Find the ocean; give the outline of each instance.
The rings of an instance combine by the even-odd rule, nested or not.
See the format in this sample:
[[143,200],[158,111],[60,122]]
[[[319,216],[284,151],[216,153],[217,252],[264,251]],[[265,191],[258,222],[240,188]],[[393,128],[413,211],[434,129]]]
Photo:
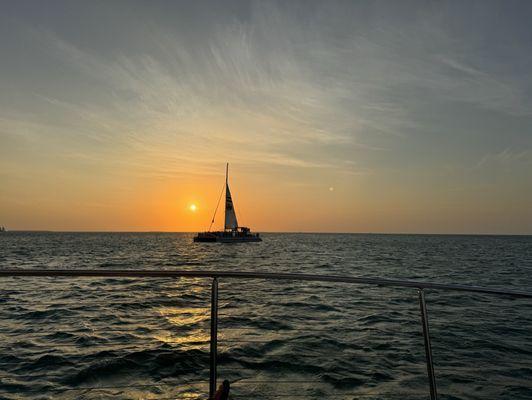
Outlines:
[[[0,399],[206,399],[208,394],[209,356],[210,279],[41,278],[0,278]],[[220,279],[218,378],[230,380],[233,399],[428,399],[428,386],[417,290],[349,284]],[[8,232],[0,235],[0,268],[223,270],[325,274],[405,279],[532,291],[532,236],[379,235],[373,234],[264,234],[262,243],[228,245],[193,243],[191,233],[40,233]],[[439,399],[532,399],[532,300],[427,290],[426,295]]]

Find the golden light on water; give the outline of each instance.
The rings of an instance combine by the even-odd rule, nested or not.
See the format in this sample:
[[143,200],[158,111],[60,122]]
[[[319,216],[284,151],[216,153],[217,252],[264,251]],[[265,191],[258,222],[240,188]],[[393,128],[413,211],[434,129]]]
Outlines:
[[165,307],[157,312],[179,331],[182,327],[183,332],[177,332],[158,333],[153,336],[154,339],[169,344],[175,344],[186,345],[193,348],[200,348],[210,341],[210,337],[209,332],[201,328],[190,329],[192,326],[201,325],[208,321],[210,316],[208,308],[167,307]]
[[165,318],[173,325],[179,327],[188,326],[201,323],[209,320],[210,315],[208,307],[202,308],[171,307],[166,307],[158,312],[159,314]]

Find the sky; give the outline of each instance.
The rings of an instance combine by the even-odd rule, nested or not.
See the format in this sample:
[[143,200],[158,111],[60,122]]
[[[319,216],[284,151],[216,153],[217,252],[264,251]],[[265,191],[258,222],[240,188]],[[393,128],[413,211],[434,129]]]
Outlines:
[[0,224],[14,230],[121,231],[194,231],[207,229],[224,183],[225,163],[229,161],[231,190],[240,224],[258,231],[411,233],[477,233],[532,234],[532,3],[525,1],[358,1],[192,1],[20,1],[3,3],[0,18]]

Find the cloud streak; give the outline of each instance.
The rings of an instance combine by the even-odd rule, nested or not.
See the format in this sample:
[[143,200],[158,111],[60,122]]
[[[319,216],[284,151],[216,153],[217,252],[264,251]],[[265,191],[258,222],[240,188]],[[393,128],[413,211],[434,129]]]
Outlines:
[[[519,14],[501,5],[409,3],[401,6],[388,2],[250,2],[131,5],[123,12],[123,3],[71,5],[83,17],[75,23],[60,17],[65,4],[51,4],[45,18],[38,18],[13,3],[0,18],[6,34],[0,36],[0,87],[0,134],[2,138],[0,164],[33,166],[98,176],[108,170],[109,175],[163,181],[215,175],[224,161],[236,163],[245,171],[280,174],[304,187],[314,180],[334,182],[335,194],[346,193],[357,199],[359,185],[368,185],[375,197],[385,197],[398,183],[426,177],[436,185],[443,176],[453,176],[455,187],[461,184],[459,175],[473,169],[481,175],[488,166],[499,163],[515,168],[530,161],[532,153],[532,55],[532,39],[527,35],[530,10],[526,6]],[[420,184],[414,188],[422,192],[426,189]]]

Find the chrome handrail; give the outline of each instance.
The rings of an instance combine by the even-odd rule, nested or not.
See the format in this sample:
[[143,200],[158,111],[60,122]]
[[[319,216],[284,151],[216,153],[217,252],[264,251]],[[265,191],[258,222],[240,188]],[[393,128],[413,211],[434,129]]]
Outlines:
[[322,275],[287,273],[235,271],[228,271],[168,270],[98,270],[80,269],[74,270],[52,269],[0,269],[0,277],[100,277],[155,278],[212,278],[211,296],[210,359],[209,398],[213,399],[216,388],[217,378],[217,340],[218,318],[218,283],[220,278],[280,280],[361,284],[390,287],[413,288],[418,289],[421,321],[424,340],[429,386],[430,400],[437,400],[436,382],[432,356],[432,351],[429,330],[428,315],[425,298],[425,290],[429,289],[493,295],[509,296],[513,298],[525,298],[532,299],[532,292],[504,289],[462,285],[432,283],[419,281],[365,277],[358,277],[334,275]]
[[249,279],[311,281],[320,282],[332,282],[366,284],[380,286],[456,291],[496,295],[506,295],[518,298],[532,298],[532,292],[504,289],[462,285],[433,283],[420,281],[363,277],[358,277],[335,275],[285,273],[234,271],[220,271],[210,270],[206,271],[190,270],[125,270],[121,269],[113,270],[89,270],[85,269],[73,270],[51,269],[0,269],[0,277],[18,276],[37,277],[124,277],[135,278],[150,277],[155,278],[160,277],[177,278],[181,277],[196,278],[234,278]]

